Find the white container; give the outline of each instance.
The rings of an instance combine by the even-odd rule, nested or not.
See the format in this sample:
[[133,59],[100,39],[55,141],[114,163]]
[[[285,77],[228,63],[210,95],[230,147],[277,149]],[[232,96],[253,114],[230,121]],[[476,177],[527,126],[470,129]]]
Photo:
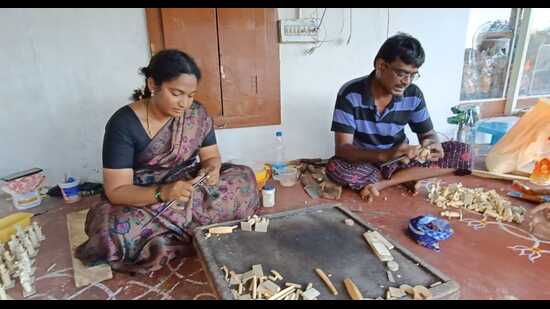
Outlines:
[[12,202],[15,208],[19,210],[24,210],[32,208],[37,206],[41,204],[41,197],[38,191],[32,191],[27,193],[19,194],[11,194],[12,200]]
[[277,177],[280,183],[283,187],[290,187],[294,186],[297,182],[298,178],[298,170],[295,168],[291,167],[287,167],[279,172],[278,177]]
[[79,187],[78,189],[79,181],[78,179],[76,179],[71,182],[60,183],[58,184],[60,188],[65,201],[68,204],[77,202],[81,199]]
[[275,187],[270,184],[266,184],[268,185],[265,185],[262,191],[262,199],[263,207],[268,207],[266,208],[274,207],[275,203],[275,191],[276,191]]

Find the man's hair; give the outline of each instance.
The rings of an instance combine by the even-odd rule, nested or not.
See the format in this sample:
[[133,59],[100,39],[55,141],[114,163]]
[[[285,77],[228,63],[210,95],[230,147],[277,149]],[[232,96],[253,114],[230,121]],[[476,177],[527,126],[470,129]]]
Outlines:
[[419,41],[415,38],[408,34],[401,32],[387,39],[380,48],[374,60],[374,65],[376,65],[376,59],[381,58],[388,63],[392,62],[398,58],[406,64],[408,65],[412,65],[418,68],[424,63],[425,57],[424,51]]

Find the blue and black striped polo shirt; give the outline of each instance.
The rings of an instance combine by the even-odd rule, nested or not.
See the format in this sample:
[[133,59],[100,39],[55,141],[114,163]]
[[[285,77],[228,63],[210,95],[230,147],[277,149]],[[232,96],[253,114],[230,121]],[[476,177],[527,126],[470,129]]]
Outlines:
[[433,125],[428,112],[422,92],[416,85],[412,84],[407,88],[402,96],[394,96],[382,114],[377,111],[370,89],[370,84],[374,76],[374,70],[371,74],[350,81],[342,86],[337,96],[332,124],[331,131],[354,134],[354,144],[364,149],[388,149],[405,142],[409,143],[404,131],[405,124],[409,124],[412,131],[418,134],[423,134],[433,129]]

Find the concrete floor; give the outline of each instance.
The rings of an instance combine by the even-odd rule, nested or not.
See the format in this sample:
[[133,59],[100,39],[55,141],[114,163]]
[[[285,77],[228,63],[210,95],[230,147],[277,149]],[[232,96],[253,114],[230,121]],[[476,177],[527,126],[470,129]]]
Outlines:
[[[401,187],[385,189],[377,201],[368,204],[360,200],[357,193],[345,189],[340,201],[344,206],[358,214],[369,223],[377,227],[416,255],[441,271],[460,284],[460,299],[550,299],[550,277],[546,275],[550,269],[550,242],[539,241],[527,232],[526,224],[499,224],[491,220],[486,224],[480,224],[481,215],[466,212],[463,221],[450,221],[456,233],[451,239],[440,242],[441,252],[435,252],[416,244],[406,233],[408,221],[415,216],[427,214],[437,215],[440,211],[426,201],[427,196],[423,189],[418,196],[411,196]],[[169,267],[151,274],[131,276],[115,272],[113,279],[77,289],[74,284],[65,217],[67,213],[91,207],[99,198],[91,197],[72,205],[66,205],[59,199],[51,198],[30,212],[36,213],[45,212],[33,218],[42,226],[47,239],[43,242],[37,259],[36,284],[37,294],[26,299],[211,299],[215,297],[208,284],[200,263],[196,257],[185,258],[173,261]],[[289,188],[277,187],[276,207],[261,209],[260,214],[270,213],[311,206],[328,200],[309,198],[300,185]],[[470,176],[463,177],[450,176],[440,178],[447,183],[461,181],[465,186],[495,189],[504,195],[506,190],[511,188],[511,182],[483,179]],[[16,211],[8,200],[0,200],[0,216]],[[22,299],[20,283],[16,287],[7,291],[13,298]],[[514,204],[531,209],[534,205],[513,199]]]

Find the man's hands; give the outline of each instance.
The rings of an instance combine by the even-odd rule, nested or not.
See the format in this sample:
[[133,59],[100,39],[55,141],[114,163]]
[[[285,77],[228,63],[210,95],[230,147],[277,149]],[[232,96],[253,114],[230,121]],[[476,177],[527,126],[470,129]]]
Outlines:
[[430,139],[426,139],[422,140],[422,147],[426,148],[430,150],[430,158],[429,156],[430,161],[437,161],[443,158],[444,156],[444,151],[440,143],[437,143]]
[[393,156],[391,159],[403,156],[405,156],[401,161],[406,164],[408,163],[417,156],[420,146],[418,145],[411,145],[404,143],[403,143],[397,147]]
[[[403,143],[396,147],[392,156],[388,160],[403,156],[405,157],[401,161],[406,164],[417,157],[421,148],[421,145],[411,145]],[[444,157],[444,151],[440,143],[437,143],[430,139],[424,139],[422,142],[422,148],[430,149],[429,161],[437,161]]]

